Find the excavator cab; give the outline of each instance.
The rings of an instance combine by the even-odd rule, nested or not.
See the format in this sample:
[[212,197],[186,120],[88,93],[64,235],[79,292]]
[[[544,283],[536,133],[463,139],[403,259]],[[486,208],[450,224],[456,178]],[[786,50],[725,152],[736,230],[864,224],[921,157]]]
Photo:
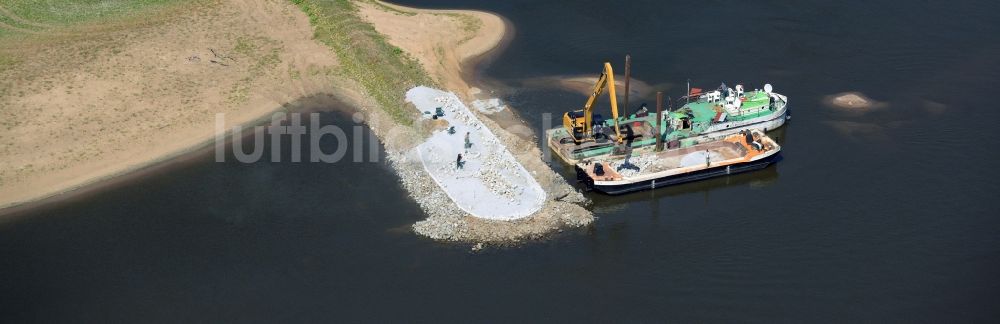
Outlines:
[[575,111],[569,111],[564,114],[563,119],[564,127],[578,145],[583,142],[578,140],[587,137],[587,130],[592,129],[593,125],[586,125],[585,115],[583,110],[579,110]]

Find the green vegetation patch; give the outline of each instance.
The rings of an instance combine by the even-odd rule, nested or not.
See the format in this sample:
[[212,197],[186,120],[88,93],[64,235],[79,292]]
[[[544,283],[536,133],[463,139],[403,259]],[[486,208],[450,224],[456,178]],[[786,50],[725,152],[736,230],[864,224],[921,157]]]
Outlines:
[[348,0],[291,0],[307,14],[315,29],[314,38],[332,48],[340,61],[347,76],[361,84],[370,96],[395,120],[401,124],[411,125],[413,121],[405,107],[404,95],[406,90],[418,85],[437,86],[435,82],[429,77],[419,62],[401,49],[390,44],[384,35],[377,32],[373,26],[362,19],[355,4]]
[[0,38],[35,38],[41,36],[63,35],[75,32],[74,27],[85,25],[102,28],[113,27],[117,24],[126,23],[125,29],[139,22],[147,22],[150,16],[166,10],[178,8],[191,8],[214,4],[216,0],[187,1],[179,0],[0,0]]
[[49,25],[65,25],[97,19],[125,17],[136,13],[142,9],[147,9],[151,7],[182,3],[182,0],[0,0],[0,5],[11,13],[32,24]]

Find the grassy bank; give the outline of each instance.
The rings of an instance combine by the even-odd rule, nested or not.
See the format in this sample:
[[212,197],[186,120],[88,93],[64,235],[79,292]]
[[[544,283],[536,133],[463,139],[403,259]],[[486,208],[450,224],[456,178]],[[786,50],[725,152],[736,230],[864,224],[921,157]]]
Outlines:
[[6,36],[28,34],[47,34],[64,27],[97,21],[106,22],[110,20],[131,18],[153,10],[167,7],[171,5],[185,3],[180,0],[106,0],[98,1],[76,0],[0,0],[0,37]]
[[401,49],[390,44],[383,35],[377,32],[374,27],[360,18],[357,6],[350,0],[291,0],[309,16],[311,24],[315,27],[315,38],[333,49],[341,63],[345,75],[361,84],[370,96],[395,120],[401,124],[410,125],[412,121],[404,106],[404,94],[406,90],[417,85],[437,86],[427,74],[419,62]]

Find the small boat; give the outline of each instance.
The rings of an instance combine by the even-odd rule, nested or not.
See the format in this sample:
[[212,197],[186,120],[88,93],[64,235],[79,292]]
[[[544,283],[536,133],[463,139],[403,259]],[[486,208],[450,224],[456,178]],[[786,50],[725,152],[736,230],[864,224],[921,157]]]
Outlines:
[[593,190],[612,195],[658,188],[678,184],[762,169],[775,162],[781,147],[761,130],[746,130],[723,138],[686,147],[612,160],[586,161],[576,165],[577,180],[582,182],[588,191]]

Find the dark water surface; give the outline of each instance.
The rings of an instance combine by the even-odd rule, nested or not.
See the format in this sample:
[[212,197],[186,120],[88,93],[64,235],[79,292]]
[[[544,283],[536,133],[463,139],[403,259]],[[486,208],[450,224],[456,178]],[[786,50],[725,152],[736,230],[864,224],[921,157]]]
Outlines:
[[[5,322],[126,320],[134,322],[330,320],[600,320],[771,321],[779,318],[800,321],[989,321],[998,318],[1000,254],[1000,178],[995,174],[1000,138],[993,133],[1000,114],[994,95],[1000,76],[1000,2],[960,3],[867,1],[790,3],[781,1],[751,2],[465,1],[406,2],[424,7],[485,9],[504,15],[517,27],[511,46],[480,73],[483,80],[500,84],[503,96],[534,128],[541,128],[542,113],[558,114],[581,105],[585,97],[571,92],[520,88],[524,79],[597,73],[603,60],[612,59],[619,68],[626,52],[633,54],[633,76],[677,97],[686,79],[701,87],[742,82],[753,87],[767,82],[789,97],[794,119],[776,134],[784,144],[783,161],[763,171],[619,197],[592,196],[598,220],[592,228],[563,233],[546,242],[470,255],[467,246],[434,243],[407,232],[407,226],[424,217],[384,163],[214,163],[210,154],[177,163],[151,175],[66,201],[19,213],[0,225],[0,312]],[[822,105],[825,95],[857,90],[887,104],[887,108],[867,113],[844,112]],[[348,116],[329,112],[322,115],[323,122],[352,128]]]

